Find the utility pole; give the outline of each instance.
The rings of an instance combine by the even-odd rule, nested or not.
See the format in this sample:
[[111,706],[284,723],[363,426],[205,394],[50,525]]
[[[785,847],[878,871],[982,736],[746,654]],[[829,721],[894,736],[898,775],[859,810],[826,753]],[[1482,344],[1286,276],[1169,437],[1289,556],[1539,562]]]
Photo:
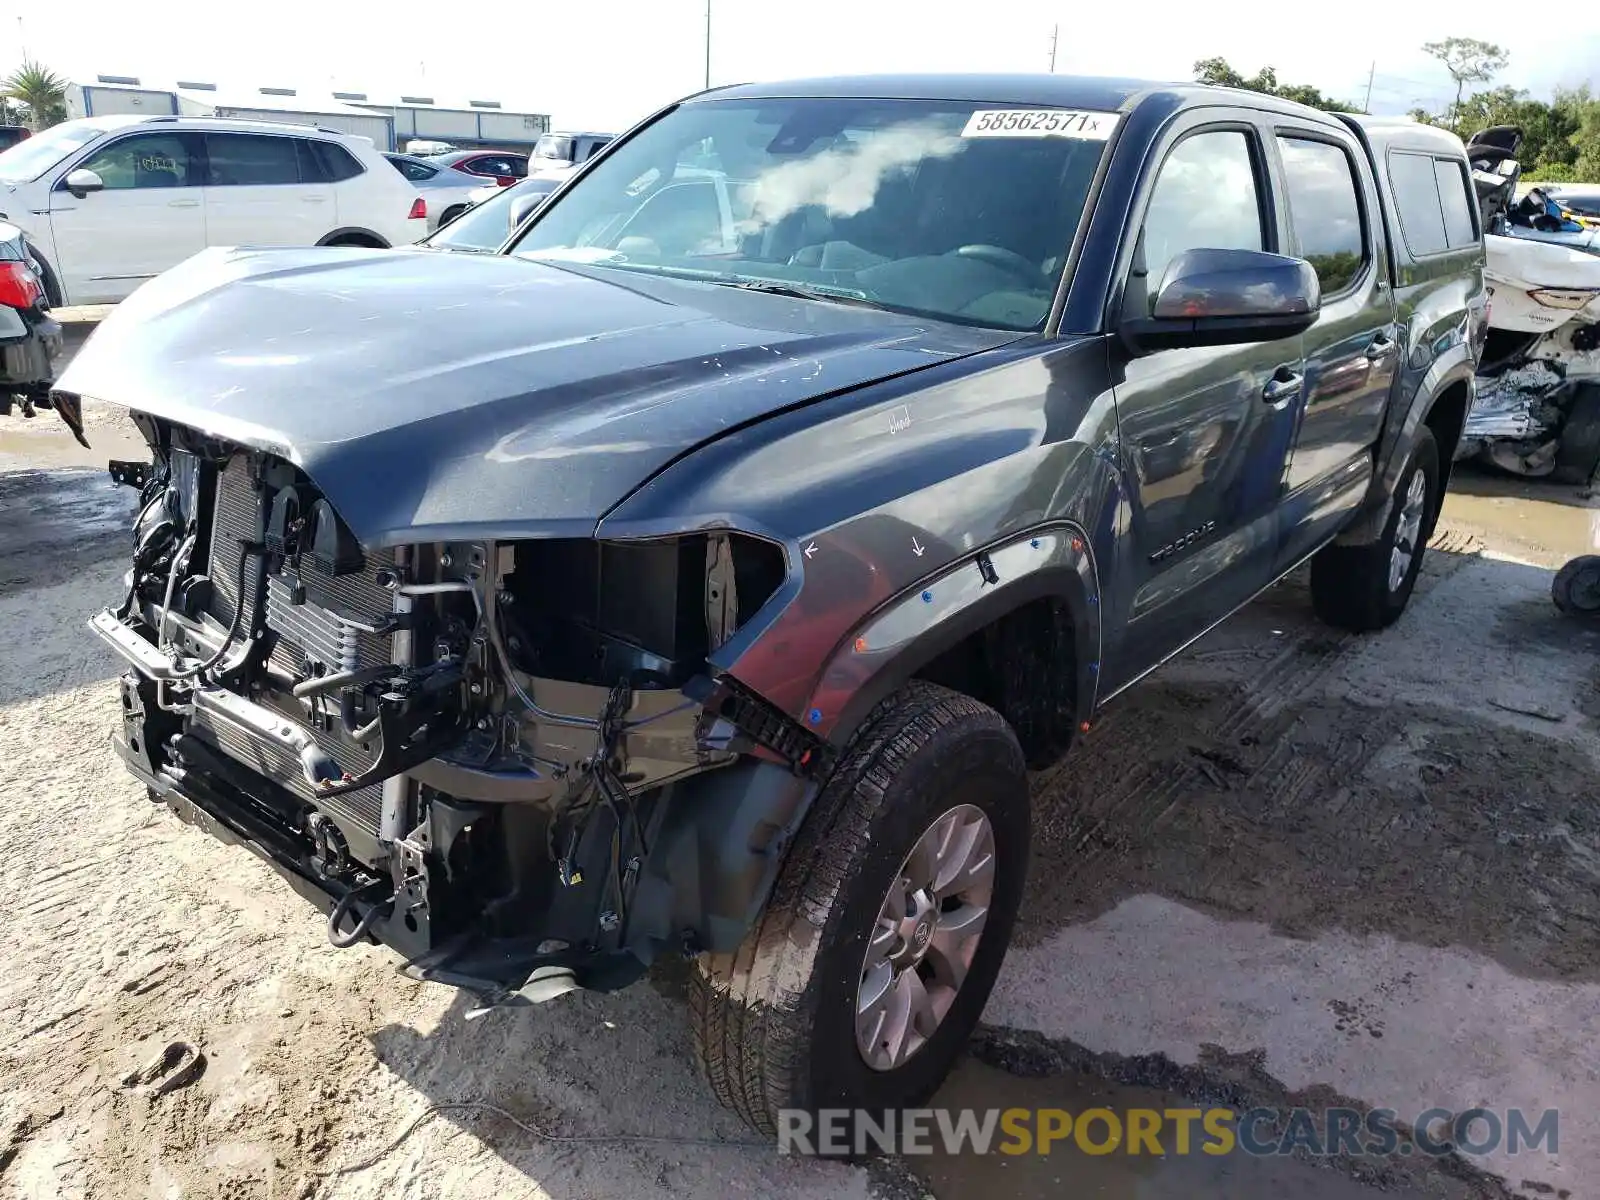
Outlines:
[[1369,77],[1363,110],[1370,113],[1371,99],[1375,74],[1376,64],[1374,60],[1369,71]]
[[704,85],[708,90],[711,86],[711,43],[712,0],[706,0],[705,27],[705,76]]
[[1059,23],[1053,25],[1052,32],[1050,54],[1050,74],[1055,72],[1056,59],[1059,30]]

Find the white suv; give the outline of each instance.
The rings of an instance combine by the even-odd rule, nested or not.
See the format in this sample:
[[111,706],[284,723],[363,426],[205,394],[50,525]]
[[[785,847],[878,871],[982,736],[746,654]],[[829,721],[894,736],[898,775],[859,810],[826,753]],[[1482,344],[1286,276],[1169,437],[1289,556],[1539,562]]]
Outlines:
[[55,305],[118,302],[144,281],[209,246],[355,245],[380,248],[411,243],[427,233],[425,201],[367,139],[307,126],[193,117],[118,115],[74,120],[52,127],[0,153],[0,216],[23,228]]

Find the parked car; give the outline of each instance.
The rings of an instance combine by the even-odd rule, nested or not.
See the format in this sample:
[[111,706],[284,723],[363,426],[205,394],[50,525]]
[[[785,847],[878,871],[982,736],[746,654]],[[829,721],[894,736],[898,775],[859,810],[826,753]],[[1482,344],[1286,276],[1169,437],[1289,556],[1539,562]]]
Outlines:
[[31,136],[31,130],[24,126],[16,125],[0,125],[0,150],[6,149]]
[[481,178],[448,166],[430,162],[418,157],[385,151],[384,156],[421,195],[426,203],[428,227],[430,231],[453,219],[473,203],[473,193],[483,186]]
[[29,258],[21,230],[13,224],[0,221],[0,415],[10,415],[15,402],[21,401],[25,415],[32,416],[35,406],[46,404],[55,360],[61,351],[62,337],[60,324],[51,317],[43,285]]
[[541,135],[535,145],[530,164],[530,172],[546,174],[567,172],[587,161],[613,140],[616,135],[611,133],[579,132],[554,132]]
[[204,253],[158,280],[105,322],[62,377],[60,390],[131,407],[152,445],[127,604],[91,626],[125,662],[116,746],[131,772],[179,813],[247,846],[328,911],[335,945],[375,938],[405,957],[407,974],[473,990],[487,1006],[627,985],[663,954],[695,957],[690,1008],[699,1054],[716,1095],[769,1135],[784,1109],[912,1107],[934,1091],[980,1018],[1022,899],[1030,833],[1028,767],[1055,762],[1108,702],[1303,561],[1316,613],[1342,630],[1382,629],[1407,607],[1448,480],[1485,326],[1484,253],[1460,141],[1430,126],[1336,116],[1256,92],[1062,77],[882,77],[729,87],[681,101],[609,148],[493,254]]
[[369,140],[306,126],[194,117],[118,115],[67,120],[0,153],[0,213],[23,229],[53,304],[95,304],[119,301],[145,281],[208,246],[393,246],[412,242],[427,232],[425,205],[417,191],[385,162]]
[[451,167],[459,171],[484,179],[492,179],[504,186],[528,175],[528,156],[522,153],[493,150],[459,150],[450,153],[427,157],[429,162]]

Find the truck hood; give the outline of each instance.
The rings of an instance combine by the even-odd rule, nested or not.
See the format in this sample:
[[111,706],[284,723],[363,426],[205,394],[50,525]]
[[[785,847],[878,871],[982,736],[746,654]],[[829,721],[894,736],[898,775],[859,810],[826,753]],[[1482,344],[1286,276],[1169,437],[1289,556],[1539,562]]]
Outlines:
[[303,468],[368,547],[449,537],[589,534],[601,516],[656,471],[687,451],[737,426],[807,400],[1001,344],[1018,336],[864,309],[602,268],[453,253],[323,248],[298,250],[208,249],[139,288],[91,335],[57,385],[60,390],[130,408],[280,455]]

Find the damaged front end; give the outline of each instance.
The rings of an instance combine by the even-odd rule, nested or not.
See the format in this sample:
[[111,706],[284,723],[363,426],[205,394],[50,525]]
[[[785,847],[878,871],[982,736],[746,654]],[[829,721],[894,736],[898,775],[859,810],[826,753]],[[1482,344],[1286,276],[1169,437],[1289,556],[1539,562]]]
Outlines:
[[783,547],[743,533],[717,532],[621,543],[579,538],[360,546],[317,485],[286,460],[148,416],[135,416],[154,452],[151,465],[114,464],[113,475],[142,495],[126,601],[89,624],[126,662],[118,750],[133,772],[183,816],[260,853],[329,913],[329,938],[342,946],[370,936],[403,954],[411,975],[470,988],[490,1003],[546,998],[577,986],[609,988],[632,981],[659,952],[732,948],[759,906],[827,753],[819,739],[708,665],[710,655],[777,593],[787,574]]

